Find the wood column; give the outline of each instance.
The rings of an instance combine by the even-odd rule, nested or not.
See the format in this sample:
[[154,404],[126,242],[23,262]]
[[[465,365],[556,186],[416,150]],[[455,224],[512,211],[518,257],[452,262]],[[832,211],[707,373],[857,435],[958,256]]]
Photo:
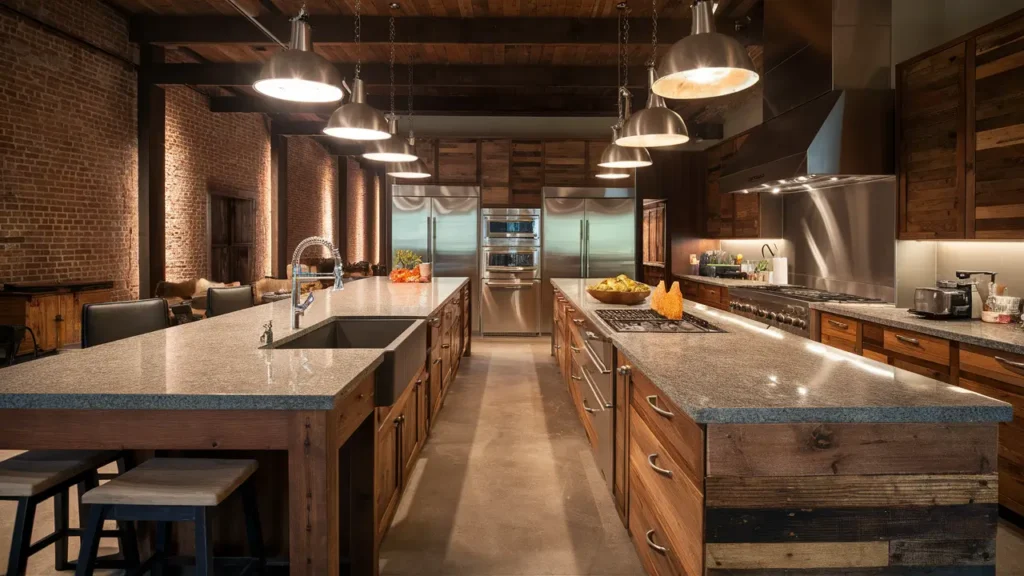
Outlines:
[[325,411],[294,412],[289,423],[288,464],[290,543],[289,547],[290,573],[296,576],[339,576],[340,570],[339,475],[339,455],[334,434],[335,423]]
[[288,140],[286,136],[278,133],[272,128],[271,133],[271,247],[271,265],[272,275],[278,278],[285,278],[290,257],[287,244],[288,220],[288,161]]
[[151,82],[152,64],[163,62],[164,52],[162,47],[145,44],[140,47],[140,63],[137,82],[138,190],[138,246],[139,268],[139,298],[154,296],[157,283],[165,279],[165,110],[165,89]]

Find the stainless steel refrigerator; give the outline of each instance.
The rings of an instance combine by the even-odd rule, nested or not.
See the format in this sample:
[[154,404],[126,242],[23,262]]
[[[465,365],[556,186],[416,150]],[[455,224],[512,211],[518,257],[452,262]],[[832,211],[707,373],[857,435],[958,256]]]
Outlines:
[[392,256],[395,250],[411,250],[422,256],[424,261],[433,263],[433,276],[438,277],[467,277],[471,279],[473,303],[469,329],[479,331],[478,323],[480,304],[479,292],[480,274],[478,269],[480,189],[476,187],[393,185],[392,190],[391,240]]
[[551,330],[551,311],[553,303],[553,289],[550,283],[550,278],[599,278],[627,274],[633,277],[636,273],[636,208],[634,188],[566,188],[544,187],[543,192],[542,239],[543,280],[542,285],[542,330],[549,334]]

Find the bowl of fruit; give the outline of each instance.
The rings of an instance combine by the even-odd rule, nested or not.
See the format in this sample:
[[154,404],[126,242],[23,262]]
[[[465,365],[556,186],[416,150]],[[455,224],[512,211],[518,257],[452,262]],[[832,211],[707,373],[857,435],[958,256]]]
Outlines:
[[623,274],[613,278],[608,278],[596,284],[587,287],[587,293],[602,303],[624,305],[636,305],[642,303],[651,293],[650,286],[641,282],[637,282]]

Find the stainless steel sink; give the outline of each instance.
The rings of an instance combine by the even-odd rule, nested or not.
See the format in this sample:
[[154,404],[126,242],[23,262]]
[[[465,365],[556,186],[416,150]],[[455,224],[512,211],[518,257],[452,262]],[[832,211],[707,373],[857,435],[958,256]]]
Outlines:
[[390,406],[401,395],[410,382],[425,365],[427,350],[427,331],[425,320],[413,318],[392,318],[347,317],[333,319],[322,326],[287,337],[273,343],[269,348],[279,349],[381,349],[385,352],[383,362],[377,369],[375,380],[375,402],[377,406]]

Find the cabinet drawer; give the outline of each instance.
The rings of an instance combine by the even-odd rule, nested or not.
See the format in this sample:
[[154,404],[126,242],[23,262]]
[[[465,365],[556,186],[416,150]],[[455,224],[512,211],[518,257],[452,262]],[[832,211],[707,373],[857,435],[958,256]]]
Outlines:
[[658,440],[663,444],[673,460],[680,464],[686,474],[697,487],[703,487],[704,470],[704,431],[655,387],[651,381],[638,370],[634,368],[631,374],[632,387],[631,404],[635,410],[634,414],[642,418]]
[[961,345],[959,355],[960,371],[989,377],[1005,383],[1024,388],[1024,356],[988,349],[966,345]]
[[699,290],[698,299],[707,304],[717,306],[721,301],[721,289],[718,287],[705,284],[698,284]]
[[588,441],[592,447],[596,447],[597,443],[597,436],[593,422],[585,410],[584,397],[585,399],[585,389],[588,385],[584,379],[582,370],[575,360],[575,358],[570,358],[569,365],[569,375],[568,386],[572,400],[585,431]]
[[641,493],[643,498],[653,506],[653,519],[664,528],[660,545],[672,549],[690,574],[700,574],[703,528],[703,495],[683,471],[683,467],[672,457],[641,418],[634,411],[630,417],[629,464],[632,481],[631,488]]
[[884,354],[870,350],[862,350],[862,355],[867,358],[880,362],[884,364],[888,364],[889,360],[888,356]]
[[821,337],[821,342],[829,346],[852,353],[856,353],[856,347],[855,340],[850,340],[843,336],[838,336],[822,332]]
[[950,375],[947,373],[932,367],[901,359],[893,359],[891,364],[895,367],[948,383],[950,380]]
[[855,343],[860,325],[858,321],[822,312],[820,326],[823,343],[826,335],[833,339],[841,339],[853,342]]
[[682,288],[683,294],[685,299],[692,300],[697,300],[699,297],[699,284],[693,282],[687,281],[682,282]]
[[945,366],[950,366],[950,343],[946,340],[922,335],[918,333],[890,328],[884,328],[884,349],[903,354]]
[[[656,518],[653,507],[639,490],[631,489],[629,493],[629,509],[628,528],[636,550],[647,575],[652,576],[688,576],[675,550],[666,540],[666,532]],[[631,478],[631,483],[636,482]]]

